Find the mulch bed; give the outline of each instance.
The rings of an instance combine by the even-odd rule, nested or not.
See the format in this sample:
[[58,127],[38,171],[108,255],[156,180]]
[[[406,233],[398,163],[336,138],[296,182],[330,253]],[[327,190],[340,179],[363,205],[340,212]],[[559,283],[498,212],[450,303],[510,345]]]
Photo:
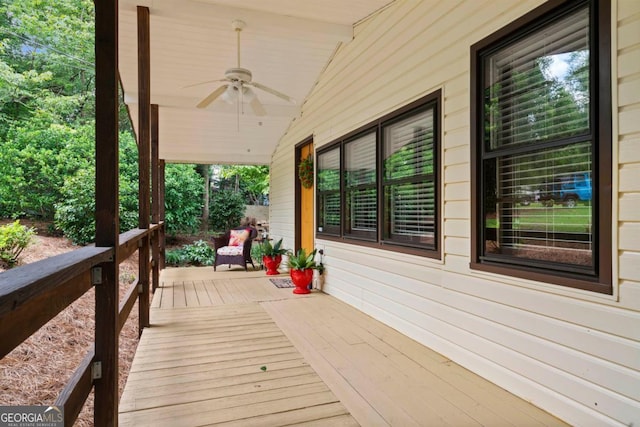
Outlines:
[[[52,405],[69,379],[93,344],[94,338],[94,318],[95,304],[94,291],[90,290],[60,313],[6,356],[0,360],[0,405]],[[21,259],[23,265],[79,248],[62,237],[55,237],[48,235],[46,225],[21,221],[23,225],[36,226],[38,233],[33,244],[23,251]],[[119,390],[121,394],[124,387],[138,342],[138,311],[137,302],[120,334],[119,357]],[[120,265],[120,296],[124,295],[126,290],[137,276],[138,264],[137,253]],[[74,426],[93,426],[93,392],[89,397]]]

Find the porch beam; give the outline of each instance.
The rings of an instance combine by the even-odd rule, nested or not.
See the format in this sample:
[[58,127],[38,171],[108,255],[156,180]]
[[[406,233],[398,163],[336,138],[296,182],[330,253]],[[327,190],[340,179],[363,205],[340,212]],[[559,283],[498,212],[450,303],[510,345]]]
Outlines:
[[[259,10],[253,10],[225,5],[200,2],[178,2],[171,0],[154,0],[145,2],[151,9],[152,14],[156,16],[183,21],[192,26],[199,26],[205,29],[210,29],[210,19],[222,20],[230,22],[235,19],[240,19],[250,24],[253,31],[297,33],[307,34],[311,37],[321,37],[339,42],[347,42],[353,40],[353,25],[333,23]],[[145,1],[135,0],[122,0],[125,5],[124,10],[129,9],[129,5],[142,5]]]
[[[138,5],[137,10],[138,42],[138,86],[139,90],[138,125],[138,155],[139,177],[139,228],[148,230],[150,222],[150,133],[151,128],[150,121],[151,112],[150,101],[151,86],[150,81],[150,37],[149,8]],[[149,260],[149,252],[150,241],[148,235],[143,238],[139,252],[139,330],[139,334],[142,334],[142,329],[149,326],[149,279],[150,275]]]
[[118,426],[118,358],[119,336],[117,332],[119,275],[118,257],[119,237],[119,212],[118,121],[118,0],[102,0],[95,3],[95,43],[96,145],[95,149],[96,167],[96,189],[95,206],[96,234],[95,242],[96,247],[112,247],[114,252],[113,258],[109,261],[101,264],[102,273],[100,283],[96,285],[95,296],[95,360],[101,364],[100,377],[95,382],[94,426]]

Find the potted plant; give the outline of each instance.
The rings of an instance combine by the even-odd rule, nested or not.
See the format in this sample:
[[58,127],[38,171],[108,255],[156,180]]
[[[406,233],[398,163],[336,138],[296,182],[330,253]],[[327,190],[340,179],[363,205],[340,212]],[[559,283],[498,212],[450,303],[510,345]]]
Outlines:
[[309,286],[312,282],[314,270],[318,268],[318,265],[315,260],[316,250],[314,250],[308,255],[303,247],[294,255],[293,253],[289,253],[288,265],[290,269],[290,276],[292,281],[295,286],[293,293],[298,294],[306,294],[310,293]]
[[264,240],[261,245],[262,261],[267,270],[266,275],[275,275],[279,274],[278,269],[280,265],[282,259],[282,255],[286,254],[287,250],[282,247],[282,243],[283,239],[278,240],[273,246],[269,240]]

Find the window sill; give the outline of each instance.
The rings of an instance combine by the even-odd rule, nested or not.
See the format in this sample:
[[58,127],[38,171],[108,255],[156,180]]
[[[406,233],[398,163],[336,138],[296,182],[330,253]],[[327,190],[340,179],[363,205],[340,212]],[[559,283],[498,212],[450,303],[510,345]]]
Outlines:
[[432,259],[436,261],[442,262],[440,251],[423,248],[405,246],[403,245],[398,245],[388,242],[383,242],[383,243],[359,239],[355,238],[326,235],[316,234],[316,239],[320,239],[330,241],[348,244],[362,247],[378,249],[400,254],[414,255],[419,257]]
[[546,274],[536,269],[523,267],[507,267],[495,264],[479,263],[472,262],[469,266],[472,272],[491,273],[493,278],[498,275],[504,278],[517,279],[524,279],[528,282],[512,281],[514,285],[533,284],[538,290],[541,286],[546,291],[552,290],[559,291],[563,294],[575,295],[575,292],[579,292],[583,295],[587,295],[603,297],[609,300],[616,297],[613,293],[613,286],[607,283],[603,283],[595,279],[591,280],[580,278],[570,274],[565,275],[559,274]]

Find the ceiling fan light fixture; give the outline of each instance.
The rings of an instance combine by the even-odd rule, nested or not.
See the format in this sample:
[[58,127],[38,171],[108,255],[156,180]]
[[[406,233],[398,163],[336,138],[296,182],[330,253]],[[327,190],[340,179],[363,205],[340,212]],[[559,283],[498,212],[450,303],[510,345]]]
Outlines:
[[234,86],[231,85],[230,84],[221,96],[221,99],[228,104],[233,104],[236,102],[237,98],[237,88],[236,90]]
[[287,95],[257,82],[252,81],[252,74],[250,70],[241,67],[240,56],[240,34],[246,25],[244,21],[238,20],[234,20],[231,25],[237,34],[237,66],[226,70],[223,79],[204,82],[198,84],[203,84],[217,81],[226,83],[216,89],[196,105],[197,108],[205,108],[213,102],[219,97],[225,102],[229,104],[236,104],[238,107],[238,114],[240,114],[242,104],[246,103],[250,105],[252,109],[257,116],[261,116],[266,115],[266,111],[252,88],[258,89],[295,104],[295,100]]
[[243,101],[249,103],[255,99],[256,97],[255,93],[254,92],[251,88],[247,87],[243,87]]

